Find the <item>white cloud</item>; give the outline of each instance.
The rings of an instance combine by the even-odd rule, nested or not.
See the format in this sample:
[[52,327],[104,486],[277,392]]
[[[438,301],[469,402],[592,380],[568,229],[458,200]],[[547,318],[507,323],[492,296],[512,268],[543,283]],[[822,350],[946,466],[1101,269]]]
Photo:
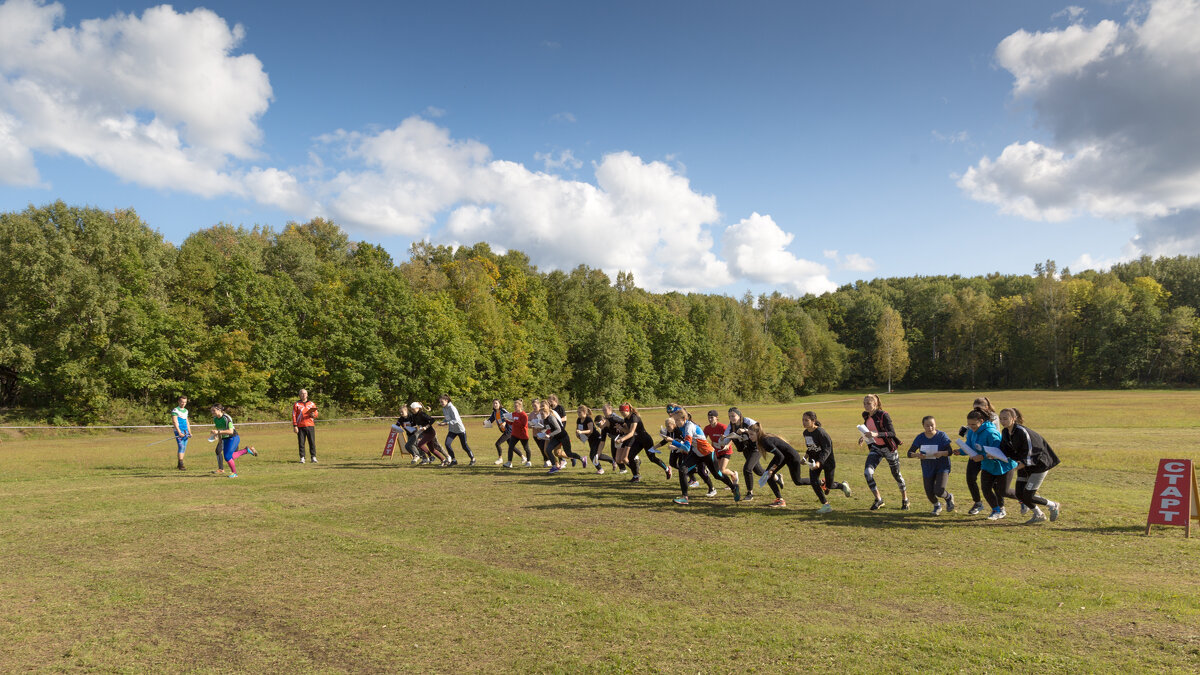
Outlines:
[[1055,19],[1065,17],[1071,22],[1075,22],[1086,14],[1086,9],[1078,6],[1069,6],[1051,15],[1051,19]]
[[962,174],[957,183],[972,199],[995,204],[1004,212],[1035,220],[1061,221],[1085,214],[1104,218],[1137,220],[1139,233],[1132,242],[1140,251],[1173,254],[1200,251],[1200,240],[1195,234],[1200,206],[1200,109],[1200,0],[1153,0],[1146,11],[1135,14],[1123,25],[1103,20],[1091,28],[1079,25],[1041,33],[1018,32],[1002,40],[996,51],[997,61],[1014,75],[1013,96],[1029,103],[1050,140],[1013,142],[994,159],[985,157]]
[[843,261],[841,265],[841,269],[859,272],[873,272],[876,268],[876,263],[872,258],[866,257],[859,254],[848,254]]
[[770,216],[755,213],[726,229],[724,236],[724,248],[731,270],[741,278],[760,283],[790,285],[798,294],[811,293],[817,294],[836,290],[836,285],[827,278],[827,268],[822,264],[798,258],[786,249],[794,239],[794,234],[783,231]]
[[7,120],[3,130],[12,140],[3,159],[6,178],[19,169],[18,184],[35,180],[36,172],[31,172],[26,152],[67,153],[106,169],[123,179],[148,186],[182,189],[206,196],[245,193],[237,177],[225,171],[229,158],[253,159],[261,134],[256,122],[269,105],[272,92],[261,63],[253,55],[233,55],[245,32],[240,26],[229,27],[217,14],[201,8],[181,15],[166,5],[146,10],[141,16],[119,14],[109,18],[84,21],[77,27],[59,26],[65,12],[59,3],[45,4],[31,0],[9,0],[0,6],[0,117]]
[[837,260],[839,251],[835,249],[831,250],[827,249],[822,252],[824,257],[828,259]]
[[575,115],[569,112],[559,112],[551,116],[551,121],[563,123],[575,123],[577,120]]
[[536,161],[541,161],[547,171],[555,171],[565,169],[569,169],[574,170],[582,167],[582,162],[574,157],[573,153],[569,148],[560,152],[558,158],[554,157],[553,153],[546,153],[536,152],[534,156]]
[[424,114],[425,116],[431,118],[440,118],[446,115],[446,110],[435,106],[429,106],[425,109]]

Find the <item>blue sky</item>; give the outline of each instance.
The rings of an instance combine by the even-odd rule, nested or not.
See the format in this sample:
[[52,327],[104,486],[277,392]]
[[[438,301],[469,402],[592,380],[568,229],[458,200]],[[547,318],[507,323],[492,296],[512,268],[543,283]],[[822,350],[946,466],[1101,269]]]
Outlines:
[[[1195,148],[1196,96],[1171,93],[1200,83],[1200,8],[1193,0],[1081,3],[1031,2],[504,2],[381,3],[215,2],[158,7],[144,2],[7,0],[0,4],[0,211],[58,200],[107,208],[130,206],[173,242],[217,222],[275,227],[321,214],[344,226],[352,238],[382,243],[401,261],[413,239],[521,248],[542,268],[632,269],[639,283],[658,290],[817,292],[859,279],[920,274],[1024,273],[1048,257],[1074,267],[1108,264],[1136,254],[1199,253]],[[1125,104],[1158,95],[1158,106]]]

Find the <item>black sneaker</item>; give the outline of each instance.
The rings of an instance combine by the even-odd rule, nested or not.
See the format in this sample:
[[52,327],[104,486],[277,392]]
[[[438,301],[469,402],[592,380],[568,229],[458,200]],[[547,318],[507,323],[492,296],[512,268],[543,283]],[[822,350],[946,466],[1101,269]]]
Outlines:
[[952,512],[956,509],[956,505],[953,494],[949,494],[946,500],[946,512]]
[[881,499],[876,499],[870,508],[871,511],[879,510],[886,503]]
[[904,499],[902,502],[901,509],[904,510],[909,510],[910,506],[910,503],[908,499]]

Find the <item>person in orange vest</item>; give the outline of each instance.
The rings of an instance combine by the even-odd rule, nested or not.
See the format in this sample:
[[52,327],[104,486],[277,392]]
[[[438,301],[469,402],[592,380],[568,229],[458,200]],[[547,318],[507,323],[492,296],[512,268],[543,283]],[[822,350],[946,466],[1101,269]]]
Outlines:
[[307,390],[301,389],[299,393],[299,400],[293,404],[293,412],[292,416],[293,428],[298,440],[300,463],[305,463],[305,442],[307,438],[311,463],[317,463],[315,443],[315,420],[318,416],[317,406],[309,399]]

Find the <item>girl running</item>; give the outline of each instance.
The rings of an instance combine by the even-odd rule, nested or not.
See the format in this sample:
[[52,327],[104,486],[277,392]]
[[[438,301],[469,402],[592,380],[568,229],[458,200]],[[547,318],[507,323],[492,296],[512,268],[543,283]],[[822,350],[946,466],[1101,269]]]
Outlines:
[[[886,460],[900,491],[902,500],[901,509],[906,511],[909,507],[909,501],[906,490],[906,484],[900,470],[899,457],[897,450],[899,444],[890,415],[882,409],[879,397],[874,394],[869,394],[863,398],[864,411],[862,417],[871,437],[864,469],[866,481],[875,498],[870,510],[877,510],[885,504],[874,478],[876,468],[881,461]],[[860,445],[864,444],[865,439],[860,437],[858,441]]]
[[733,491],[735,503],[741,500],[740,488],[737,482],[718,470],[713,457],[714,448],[697,425],[689,418],[685,409],[673,404],[666,407],[674,422],[675,432],[671,445],[680,452],[676,453],[681,496],[674,499],[675,503],[684,505],[688,504],[689,474],[697,470],[705,479],[709,486],[708,496],[715,496],[716,492],[707,476],[714,475]]
[[1047,518],[1039,507],[1047,506],[1050,521],[1057,520],[1061,507],[1059,503],[1047,500],[1036,494],[1048,472],[1059,464],[1059,459],[1050,446],[1041,435],[1025,426],[1021,413],[1016,408],[1007,408],[1000,411],[999,419],[1003,429],[1000,447],[1002,452],[1017,462],[1016,498],[1034,514],[1025,524],[1043,523]]
[[749,439],[748,429],[756,423],[754,419],[745,417],[737,407],[731,407],[728,411],[729,424],[723,438],[723,444],[730,444],[743,454],[745,462],[741,476],[750,478],[746,484],[746,493],[744,498],[747,502],[754,498],[753,489],[755,476],[762,476],[764,471],[760,464],[760,452],[756,443]]
[[451,466],[449,459],[443,452],[438,442],[434,428],[434,420],[425,410],[423,405],[418,401],[413,401],[409,406],[413,413],[410,420],[410,424],[415,427],[418,438],[417,448],[421,449],[425,454],[434,456],[441,460],[441,466],[446,467]]
[[528,416],[524,411],[524,405],[522,399],[515,399],[514,404],[514,411],[503,418],[508,424],[508,461],[504,464],[504,468],[512,468],[512,462],[516,446],[519,442],[523,449],[524,467],[531,467],[528,430]]
[[600,452],[606,434],[604,428],[605,420],[600,414],[593,419],[590,408],[585,405],[580,405],[577,410],[577,427],[576,432],[580,440],[587,442],[590,448],[589,457],[596,469],[596,473],[602,475],[604,471],[601,462],[609,462],[612,467],[616,468],[615,460],[611,457]]
[[[578,454],[573,452],[572,447],[571,435],[565,432],[561,445],[562,449],[570,459],[573,468],[577,461],[582,463],[585,469],[587,466],[587,460]],[[565,430],[567,426],[565,409],[561,404],[557,394],[550,394],[548,397],[550,408],[558,417]]]
[[458,465],[453,449],[453,443],[456,438],[460,440],[463,448],[469,458],[469,466],[475,465],[476,460],[467,442],[465,426],[461,417],[448,394],[443,394],[439,399],[439,403],[442,407],[443,419],[438,425],[448,427],[448,432],[445,441],[445,447],[451,459],[451,465]]
[[562,446],[563,442],[568,436],[561,419],[552,408],[549,400],[545,400],[540,403],[546,440],[546,451],[552,458],[552,465],[547,473],[552,474],[558,473],[565,467],[568,456]]
[[[625,458],[625,462],[631,469],[634,475],[629,482],[640,482],[640,461],[637,455],[643,450],[651,450],[654,444],[653,439],[646,429],[638,412],[629,403],[625,403],[619,408],[625,416],[624,421],[625,434],[619,439],[626,445],[623,451]],[[647,452],[649,459],[663,469],[669,479],[671,475],[669,467],[658,459],[655,452]]]
[[614,457],[621,474],[627,473],[627,467],[625,460],[621,458],[621,444],[620,440],[624,435],[624,418],[614,412],[613,406],[606,402],[603,406],[603,414],[605,421],[605,428],[610,444],[610,454]]
[[[972,508],[968,511],[968,515],[975,515],[981,512],[984,507],[978,483],[978,479],[982,464],[978,462],[968,462],[966,470],[966,482],[974,503]],[[987,396],[980,396],[973,401],[972,408],[980,410],[987,414],[987,418],[994,426],[998,424],[998,415]],[[966,427],[960,429],[959,435],[965,437]]]
[[970,462],[980,464],[981,469],[980,476],[983,496],[992,510],[987,520],[998,520],[1007,516],[1003,499],[1008,494],[1012,474],[1017,462],[1007,459],[1002,460],[987,454],[989,448],[999,454],[1002,437],[983,409],[976,408],[967,414],[967,425],[966,444],[980,454],[970,457]]
[[396,422],[396,426],[400,427],[405,432],[406,438],[404,447],[404,451],[412,455],[412,464],[420,464],[430,463],[425,454],[417,447],[420,437],[415,426],[413,426],[408,406],[402,405],[399,412],[399,416]]
[[719,422],[719,415],[717,410],[710,410],[707,414],[707,424],[703,430],[705,436],[714,449],[714,461],[719,473],[730,473],[732,479],[735,483],[739,480],[737,472],[729,472],[728,467],[734,450],[733,445],[724,439],[727,426]]
[[171,411],[174,434],[177,444],[177,470],[185,470],[184,458],[188,441],[191,437],[188,421],[187,396],[180,396],[177,400],[177,406]]
[[830,489],[840,489],[846,498],[850,498],[852,493],[849,485],[844,482],[839,483],[834,480],[836,464],[831,436],[822,428],[815,412],[807,410],[802,416],[806,449],[805,457],[810,465],[809,478],[810,484],[822,504],[817,513],[825,514],[832,511],[832,507],[828,502],[826,495]]
[[546,437],[541,404],[541,399],[533,399],[529,410],[528,421],[529,429],[534,432],[534,441],[541,453],[546,468],[549,468],[552,464],[550,455],[546,451]]
[[485,428],[493,425],[497,426],[501,434],[495,442],[495,448],[497,452],[498,458],[495,463],[497,466],[503,464],[503,445],[507,442],[510,437],[508,430],[508,422],[504,419],[508,412],[501,404],[499,399],[493,401],[491,414],[484,423]]
[[800,486],[812,484],[810,478],[801,476],[801,466],[808,464],[793,447],[783,438],[777,435],[763,432],[760,424],[756,423],[748,429],[750,438],[755,442],[760,452],[765,455],[770,454],[772,458],[759,481],[759,485],[769,484],[776,497],[775,501],[767,506],[774,508],[786,507],[786,503],[782,497],[780,485],[783,480],[775,478],[783,466],[787,466],[794,484]]
[[915,438],[907,454],[909,458],[919,457],[921,461],[924,488],[928,500],[933,506],[932,515],[937,516],[942,512],[942,506],[938,499],[944,499],[946,503],[946,511],[954,511],[955,505],[953,495],[947,491],[948,477],[951,470],[951,464],[949,458],[952,453],[950,437],[936,428],[936,419],[932,416],[925,416],[922,420],[923,432]]
[[210,438],[215,438],[219,444],[219,450],[225,462],[229,468],[228,478],[239,478],[234,459],[247,454],[254,456],[258,454],[252,445],[244,449],[239,449],[240,439],[230,415],[225,412],[221,404],[212,405],[211,411],[214,421],[214,430]]

